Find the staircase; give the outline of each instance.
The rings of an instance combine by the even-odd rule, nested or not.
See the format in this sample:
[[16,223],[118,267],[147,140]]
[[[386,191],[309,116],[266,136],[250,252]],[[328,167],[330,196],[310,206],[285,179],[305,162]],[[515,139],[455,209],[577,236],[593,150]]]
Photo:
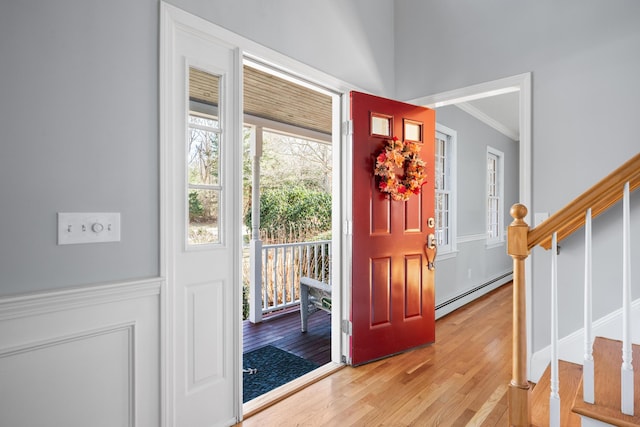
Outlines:
[[[593,343],[593,357],[596,361],[595,368],[595,403],[591,404],[584,402],[583,391],[583,366],[577,364],[560,360],[559,367],[560,399],[561,403],[560,416],[560,425],[564,427],[611,426],[640,426],[640,393],[635,393],[635,416],[624,415],[620,410],[620,358],[622,342],[598,336]],[[550,367],[548,367],[539,381],[533,389],[531,400],[532,409],[531,416],[533,426],[543,427],[549,425],[549,411]],[[640,345],[633,345],[633,360],[640,362]],[[640,390],[640,370],[636,370],[634,377],[635,390]]]
[[[509,426],[581,426],[588,427],[617,426],[640,426],[640,371],[632,365],[640,366],[640,346],[631,344],[631,316],[630,193],[640,187],[640,154],[637,154],[594,186],[532,230],[524,220],[528,209],[518,203],[512,207],[511,214],[514,220],[508,227],[507,253],[513,258],[513,358],[512,379],[509,385]],[[623,201],[622,266],[622,341],[592,337],[592,220],[621,200]],[[585,240],[584,299],[584,365],[558,360],[558,242],[584,227]],[[551,250],[551,363],[533,390],[527,378],[527,349],[525,261],[535,245]]]

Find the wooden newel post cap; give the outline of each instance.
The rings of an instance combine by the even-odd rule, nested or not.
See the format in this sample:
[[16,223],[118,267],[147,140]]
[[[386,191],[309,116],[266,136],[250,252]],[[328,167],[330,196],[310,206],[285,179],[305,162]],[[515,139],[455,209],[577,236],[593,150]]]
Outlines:
[[515,222],[520,222],[524,219],[528,212],[528,210],[526,206],[518,203],[513,205],[510,210],[510,215],[514,218]]
[[522,204],[515,204],[510,208],[510,213],[514,220],[508,227],[507,253],[514,258],[523,259],[528,256],[528,247],[527,243],[529,227],[528,226],[524,219],[528,211],[527,207]]

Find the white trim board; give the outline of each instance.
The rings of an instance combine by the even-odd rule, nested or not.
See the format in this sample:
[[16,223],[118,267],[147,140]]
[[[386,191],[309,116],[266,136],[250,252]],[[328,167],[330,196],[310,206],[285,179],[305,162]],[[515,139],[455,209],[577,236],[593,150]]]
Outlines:
[[521,85],[526,78],[530,78],[530,72],[500,79],[477,84],[436,94],[412,99],[406,102],[417,104],[426,105],[432,108],[436,108],[460,102],[467,102],[491,96],[495,96],[503,94],[515,92],[522,89]]
[[[584,327],[559,340],[558,350],[559,358],[563,360],[582,365],[584,352]],[[621,308],[595,321],[593,324],[592,332],[594,337],[599,336],[618,340],[622,340],[622,310]],[[538,382],[544,371],[550,362],[550,345],[532,354],[531,362],[531,375],[529,379],[534,382]],[[631,325],[640,325],[640,298],[632,302],[631,317]],[[633,328],[632,342],[636,344],[640,344],[640,328]]]
[[159,277],[146,280],[132,281],[84,287],[65,288],[59,290],[40,292],[10,297],[0,298],[0,321],[64,311],[88,307],[95,305],[156,295],[160,296],[162,281]]

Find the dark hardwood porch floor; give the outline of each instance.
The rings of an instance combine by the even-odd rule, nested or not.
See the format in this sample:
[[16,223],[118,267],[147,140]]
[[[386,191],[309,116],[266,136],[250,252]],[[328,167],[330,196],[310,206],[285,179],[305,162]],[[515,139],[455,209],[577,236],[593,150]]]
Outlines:
[[253,324],[247,320],[243,322],[243,354],[267,345],[271,345],[321,365],[328,363],[331,358],[331,315],[321,309],[309,315],[307,333],[301,333],[300,311],[296,310],[284,314],[268,317],[258,324]]

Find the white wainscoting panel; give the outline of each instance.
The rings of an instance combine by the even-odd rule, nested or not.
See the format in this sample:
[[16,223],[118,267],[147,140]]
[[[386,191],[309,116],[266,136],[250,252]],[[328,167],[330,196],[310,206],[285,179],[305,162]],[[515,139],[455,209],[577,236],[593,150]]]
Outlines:
[[94,426],[158,426],[160,422],[160,298],[161,280],[151,280],[80,288],[0,299],[0,426],[23,427],[54,426],[77,427]]

